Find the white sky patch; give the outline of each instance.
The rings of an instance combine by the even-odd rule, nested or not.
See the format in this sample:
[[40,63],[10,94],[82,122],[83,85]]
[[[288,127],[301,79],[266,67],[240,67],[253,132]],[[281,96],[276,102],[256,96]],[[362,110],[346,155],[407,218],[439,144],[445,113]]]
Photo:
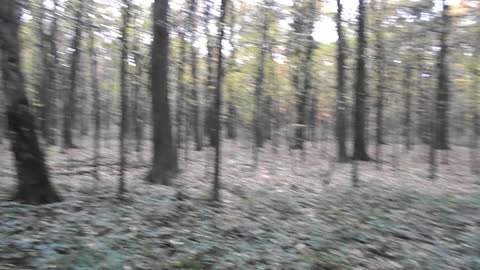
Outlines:
[[336,24],[330,17],[323,15],[320,20],[315,25],[315,26],[313,34],[313,38],[318,42],[325,43],[329,43],[336,42],[336,41],[338,37],[336,31]]

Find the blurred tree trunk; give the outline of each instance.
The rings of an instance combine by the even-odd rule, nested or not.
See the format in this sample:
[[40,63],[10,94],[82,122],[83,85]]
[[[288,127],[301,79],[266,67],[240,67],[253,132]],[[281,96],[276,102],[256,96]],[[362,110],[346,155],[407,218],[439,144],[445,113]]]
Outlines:
[[[145,102],[143,90],[143,79],[142,81],[143,73],[143,58],[139,50],[138,46],[134,44],[134,60],[136,68],[135,84],[134,91],[134,102],[133,106],[134,124],[136,144],[136,150],[139,162],[143,161],[142,150],[144,131],[145,111],[142,106]],[[134,43],[137,44],[138,40],[139,39]]]
[[119,140],[120,141],[119,148],[120,164],[119,185],[118,194],[121,195],[126,191],[124,177],[125,179],[125,172],[124,172],[126,164],[125,147],[125,136],[127,131],[128,111],[128,100],[127,77],[128,69],[127,71],[128,59],[128,32],[130,17],[131,17],[130,8],[131,5],[130,0],[122,0],[122,7],[121,11],[123,24],[122,24],[120,41],[121,43],[121,54],[120,77],[120,83],[121,99],[120,103],[121,117]]
[[20,7],[17,1],[5,0],[0,0],[0,32],[2,36],[2,42],[0,46],[2,58],[1,67],[3,82],[3,87],[7,103],[7,111],[9,135],[11,143],[11,148],[15,158],[15,164],[18,180],[17,190],[14,199],[25,203],[34,204],[40,204],[58,202],[62,200],[50,182],[44,154],[39,144],[35,129],[34,117],[31,112],[31,107],[27,99],[24,84],[24,79],[21,69],[19,29],[21,12]]
[[169,4],[169,0],[155,0],[153,7],[153,33],[151,71],[152,112],[153,132],[153,157],[152,168],[147,178],[149,182],[157,183],[161,183],[165,185],[169,185],[169,180],[178,170],[177,156],[172,139],[169,104],[168,93],[168,70],[169,48],[168,16]]
[[383,34],[383,30],[382,26],[384,11],[384,6],[383,0],[380,0],[379,5],[381,6],[376,10],[380,13],[377,16],[376,27],[375,31],[376,43],[375,45],[376,49],[375,62],[376,60],[377,86],[376,113],[376,147],[375,151],[376,167],[377,169],[381,169],[382,163],[382,144],[384,144],[383,133],[383,123],[385,82],[385,48]]
[[364,0],[359,0],[358,32],[357,41],[357,59],[356,76],[354,89],[355,93],[353,114],[354,120],[354,142],[353,159],[358,160],[369,161],[370,159],[366,151],[365,134],[365,123],[367,95],[366,88],[366,71],[365,66],[367,41],[365,35],[366,11]]
[[[267,48],[268,38],[268,34],[270,23],[270,17],[268,5],[268,0],[264,0],[263,5],[264,11],[262,12],[263,16],[262,28],[261,29],[262,37],[260,47],[260,52],[258,66],[256,75],[255,86],[255,95],[254,124],[254,128],[255,148],[263,148],[264,138],[262,123],[264,109],[263,108],[264,104],[263,100],[264,90],[265,65]],[[257,149],[253,151],[257,154]],[[255,158],[258,156],[255,154]]]
[[[214,146],[215,142],[214,115],[215,111],[214,104],[215,87],[214,60],[214,38],[210,32],[209,27],[204,27],[205,31],[205,35],[207,39],[207,55],[206,59],[207,63],[207,75],[205,97],[206,102],[205,117],[205,132],[208,136],[210,146]],[[204,25],[207,26],[210,24],[211,18],[211,11],[212,5],[211,0],[206,0],[204,15]]]
[[343,7],[340,0],[337,0],[337,17],[336,21],[338,38],[337,43],[337,82],[336,105],[336,125],[335,130],[337,145],[337,161],[342,163],[348,161],[346,146],[347,131],[346,118],[346,88],[345,84],[346,78],[345,68],[346,52],[346,42],[342,22],[342,17]]
[[38,105],[40,128],[41,133],[46,142],[50,144],[51,142],[49,129],[50,118],[49,120],[50,100],[49,95],[51,91],[49,87],[51,77],[49,65],[51,64],[49,52],[48,41],[49,38],[46,32],[44,23],[46,11],[44,5],[44,1],[42,0],[39,2],[38,13],[36,20],[38,21],[38,51],[41,56],[41,68],[38,70],[39,74],[37,85],[37,92],[39,105]]
[[[235,140],[237,136],[237,110],[235,100],[236,94],[232,83],[229,83],[227,91],[229,98],[227,101],[227,111],[228,111],[226,124],[227,132],[227,139]],[[236,68],[237,66],[236,61],[236,57],[239,45],[234,43],[234,38],[236,34],[235,27],[237,23],[237,18],[235,10],[232,7],[230,16],[229,25],[230,31],[229,42],[232,48],[230,59],[228,66],[228,72],[232,73],[236,72]]]
[[448,139],[448,131],[449,127],[448,120],[449,98],[449,86],[448,63],[447,59],[448,53],[448,47],[447,40],[450,26],[449,7],[443,0],[443,7],[440,40],[440,50],[438,58],[438,79],[436,116],[437,118],[437,126],[436,130],[437,134],[436,139],[436,148],[442,150],[449,150]]
[[83,8],[84,4],[83,1],[79,1],[76,12],[75,33],[72,42],[71,48],[73,51],[71,56],[70,67],[69,83],[70,83],[68,92],[65,97],[63,112],[64,119],[63,120],[63,147],[67,149],[75,147],[73,140],[72,128],[75,122],[75,108],[77,107],[76,102],[77,74],[81,50],[80,51],[80,46],[82,34],[82,17],[84,12]]
[[190,34],[190,53],[192,84],[190,90],[188,99],[190,104],[190,118],[192,123],[193,133],[195,144],[195,151],[201,151],[203,146],[201,133],[200,126],[200,118],[199,103],[197,87],[198,86],[197,63],[197,50],[195,47],[197,25],[196,21],[197,13],[196,15],[197,7],[197,0],[190,0],[189,12],[188,25],[189,25],[188,30]]
[[[471,97],[472,122],[471,139],[470,145],[471,157],[471,169],[472,173],[476,175],[480,175],[480,166],[478,158],[478,138],[480,131],[480,126],[479,105],[478,105],[480,94],[480,71],[478,67],[474,64],[472,67],[472,72],[474,75],[474,81]],[[477,44],[480,40],[478,37],[477,39],[477,43],[473,57],[478,60],[480,56],[480,45]]]
[[222,95],[223,71],[223,63],[222,44],[224,37],[224,27],[226,20],[226,16],[227,0],[222,0],[221,5],[219,22],[217,26],[217,52],[217,72],[215,100],[215,136],[214,140],[215,144],[215,155],[214,178],[212,200],[217,202],[220,201],[220,177],[221,143],[220,137],[221,133],[221,121],[220,117],[222,100]]
[[[185,92],[185,87],[184,80],[186,57],[186,46],[185,35],[184,30],[180,28],[178,33],[180,42],[180,57],[178,63],[177,83],[176,116],[176,122],[177,128],[176,139],[177,149],[181,148],[182,142],[183,122],[184,118],[184,114]],[[185,137],[185,142],[187,139]]]
[[412,73],[412,69],[413,69],[410,63],[410,61],[405,61],[406,66],[405,67],[405,74],[403,86],[404,86],[405,96],[405,111],[403,131],[404,138],[405,142],[405,146],[407,151],[411,150],[411,100],[412,96],[411,89]]
[[[99,160],[101,128],[100,125],[100,96],[98,83],[98,79],[97,56],[95,48],[96,45],[95,40],[95,34],[94,29],[92,25],[90,25],[89,42],[89,50],[91,65],[90,74],[91,72],[91,86],[93,97],[93,106],[92,110],[93,112],[94,134],[93,140],[94,164],[94,176],[96,180],[100,180],[100,178],[98,170]],[[94,9],[93,0],[91,6],[92,12]]]

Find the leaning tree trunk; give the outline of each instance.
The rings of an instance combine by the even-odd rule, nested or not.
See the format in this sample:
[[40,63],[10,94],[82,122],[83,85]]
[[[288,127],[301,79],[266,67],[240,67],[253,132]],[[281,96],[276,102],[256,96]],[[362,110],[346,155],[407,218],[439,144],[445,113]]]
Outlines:
[[365,35],[366,11],[364,0],[359,0],[358,36],[357,39],[358,46],[357,51],[357,63],[356,72],[355,89],[354,118],[354,142],[353,159],[366,161],[370,160],[366,150],[365,135],[365,121],[367,96],[366,87],[366,71],[365,66],[367,41]]
[[6,0],[0,0],[0,33],[2,37],[2,41],[0,44],[2,58],[1,66],[3,81],[3,87],[7,103],[7,110],[8,126],[11,143],[11,148],[15,158],[15,166],[17,171],[18,183],[17,189],[14,199],[23,202],[33,204],[38,204],[51,203],[61,201],[61,197],[56,192],[50,182],[44,154],[39,144],[35,129],[34,118],[31,112],[31,107],[27,99],[24,86],[23,75],[21,69],[20,52],[19,26],[21,13],[20,7],[16,1]]
[[169,102],[168,97],[168,75],[169,43],[168,20],[169,0],[155,0],[153,8],[153,33],[151,71],[152,114],[153,130],[153,157],[152,168],[146,180],[155,183],[161,183],[165,185],[169,185],[170,179],[177,171],[177,155],[174,147],[171,130]]

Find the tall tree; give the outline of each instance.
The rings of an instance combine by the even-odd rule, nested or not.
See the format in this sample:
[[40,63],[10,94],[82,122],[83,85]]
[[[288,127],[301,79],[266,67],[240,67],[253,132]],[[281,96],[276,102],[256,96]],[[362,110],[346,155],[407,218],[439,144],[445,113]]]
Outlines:
[[215,73],[214,58],[214,37],[210,32],[211,12],[212,4],[211,0],[205,0],[204,21],[204,28],[205,34],[207,41],[207,54],[206,58],[207,70],[207,74],[205,96],[206,103],[205,122],[204,127],[209,139],[210,146],[214,146],[215,137],[214,120],[214,114],[215,110],[214,105],[215,86],[216,84],[214,71]]
[[440,51],[438,57],[438,77],[436,117],[437,124],[436,133],[437,131],[436,142],[436,149],[447,150],[449,149],[448,142],[448,127],[449,129],[448,120],[449,98],[449,85],[448,64],[447,60],[448,52],[448,40],[447,42],[450,24],[449,7],[444,0],[443,1],[443,9],[441,21],[440,46]]
[[404,92],[405,98],[404,97],[405,105],[405,113],[403,127],[403,133],[405,141],[405,147],[407,151],[411,150],[411,125],[412,119],[411,115],[412,99],[412,93],[411,89],[412,81],[413,68],[411,63],[408,59],[411,57],[408,55],[406,56],[407,60],[405,61],[405,71],[404,80],[403,84],[405,93]]
[[217,45],[216,43],[218,61],[217,59],[217,74],[215,92],[215,113],[214,117],[215,129],[215,135],[214,142],[215,154],[214,177],[212,200],[217,202],[220,201],[220,172],[221,150],[221,126],[220,119],[222,99],[223,68],[223,63],[222,44],[224,37],[224,27],[226,20],[226,14],[227,0],[222,0],[221,4],[219,21],[217,25]]
[[57,24],[56,12],[57,6],[57,1],[54,1],[54,10],[52,16],[53,16],[51,24],[50,34],[46,31],[46,27],[44,22],[46,11],[43,0],[39,2],[39,8],[38,25],[39,39],[38,43],[39,51],[41,55],[42,67],[39,72],[40,72],[39,80],[37,86],[38,99],[40,103],[39,109],[40,129],[42,135],[48,144],[54,144],[53,134],[51,128],[52,119],[51,118],[51,114],[53,102],[52,95],[55,87],[56,51],[55,41]]
[[379,7],[375,7],[378,13],[377,16],[375,34],[375,46],[376,52],[375,59],[377,79],[376,92],[376,140],[375,157],[377,164],[377,168],[380,169],[382,163],[381,158],[382,144],[384,144],[383,137],[383,116],[384,112],[385,80],[385,70],[386,66],[385,61],[385,50],[383,30],[382,21],[383,23],[384,4],[383,0],[380,0],[378,3]]
[[[93,112],[94,134],[93,140],[94,166],[94,176],[96,180],[100,180],[99,171],[98,173],[99,161],[101,128],[100,125],[100,94],[99,89],[98,76],[97,53],[95,48],[96,44],[95,37],[95,31],[92,22],[89,22],[89,46],[90,61],[91,65],[90,72],[91,79],[90,80],[93,98],[93,106],[92,110]],[[90,0],[90,8],[93,13],[95,10],[95,5],[94,0]]]
[[264,136],[263,131],[264,127],[263,125],[264,111],[263,106],[265,105],[263,101],[264,89],[265,65],[268,41],[268,35],[270,24],[270,17],[269,10],[270,12],[271,1],[268,0],[264,0],[263,3],[262,11],[259,13],[263,15],[263,20],[261,28],[262,37],[260,47],[260,54],[258,60],[259,61],[256,75],[255,84],[255,92],[254,97],[255,101],[254,118],[254,136],[255,140],[254,151],[254,164],[256,167],[258,160],[258,148],[263,147],[264,140]]
[[[236,99],[236,94],[234,89],[233,83],[229,83],[227,91],[229,97],[226,102],[227,110],[227,114],[226,127],[227,131],[226,135],[228,139],[236,139],[237,134],[236,127],[237,119],[238,115],[235,101]],[[233,7],[230,9],[229,24],[230,33],[229,38],[229,43],[232,48],[232,51],[228,63],[228,73],[232,74],[237,71],[237,66],[236,59],[239,48],[238,42],[234,42],[237,32],[235,28],[237,24],[237,13]],[[238,32],[242,32],[241,28]],[[231,1],[230,3],[232,6],[233,4]],[[243,24],[240,26],[243,27]]]
[[187,55],[185,33],[185,29],[182,27],[178,27],[178,33],[180,45],[179,59],[177,63],[178,68],[177,77],[177,87],[176,110],[176,138],[177,150],[181,147],[182,143],[183,123],[186,114],[184,114],[185,92],[185,67],[187,59]]
[[138,45],[138,38],[134,43],[134,47],[133,51],[136,70],[135,78],[134,95],[134,103],[133,110],[134,120],[134,124],[136,143],[136,150],[138,157],[138,161],[143,161],[142,150],[142,144],[144,135],[144,129],[145,111],[141,104],[145,102],[143,90],[144,89],[143,84],[143,58],[141,54],[140,49]]
[[3,88],[7,102],[7,115],[9,134],[11,144],[11,148],[15,158],[15,164],[18,180],[17,190],[14,199],[23,202],[33,204],[38,204],[51,203],[61,201],[61,197],[57,193],[49,180],[48,170],[46,165],[44,154],[39,144],[35,129],[34,117],[31,112],[31,107],[27,99],[21,67],[19,29],[21,10],[18,2],[9,0],[0,0],[0,36],[2,37],[0,41],[1,67],[3,82]]
[[128,111],[127,113],[128,106],[127,77],[128,69],[127,71],[128,59],[128,32],[130,17],[131,16],[130,7],[131,5],[130,0],[122,0],[122,11],[121,9],[123,25],[122,23],[120,42],[121,44],[121,54],[120,73],[121,109],[121,118],[119,138],[120,143],[119,145],[120,167],[119,182],[119,186],[118,193],[121,194],[126,191],[125,186],[124,175],[124,171],[126,163],[125,148],[125,136],[127,131]]
[[359,0],[359,5],[357,43],[357,59],[356,74],[354,90],[355,91],[353,116],[354,120],[354,124],[353,128],[354,134],[354,140],[353,159],[366,161],[370,160],[366,150],[365,138],[366,106],[367,99],[366,78],[366,53],[367,41],[365,35],[366,11],[364,0]]
[[336,22],[338,39],[337,42],[337,82],[336,105],[336,127],[335,127],[337,146],[337,162],[347,162],[348,158],[347,156],[346,141],[347,134],[346,119],[346,87],[345,83],[346,79],[345,67],[346,49],[346,41],[343,28],[342,21],[343,6],[341,0],[337,0],[337,9]]
[[202,142],[200,126],[200,118],[199,103],[197,87],[198,87],[197,56],[197,50],[194,43],[196,42],[197,20],[197,0],[189,0],[189,10],[188,27],[190,39],[190,57],[191,69],[192,83],[190,87],[189,95],[190,107],[190,119],[191,119],[195,144],[195,150],[198,151],[202,150]]
[[82,35],[82,20],[84,4],[84,1],[78,1],[77,9],[75,15],[75,31],[71,47],[73,51],[71,55],[70,67],[69,82],[69,89],[66,95],[66,99],[64,103],[63,113],[64,117],[63,122],[63,147],[68,149],[74,147],[72,131],[72,128],[75,121],[76,96],[77,82],[77,75],[80,57],[80,47]]
[[293,23],[294,39],[295,45],[293,54],[293,59],[296,61],[292,79],[293,86],[296,92],[296,118],[295,139],[295,143],[294,147],[297,149],[304,149],[304,142],[306,139],[305,133],[307,122],[307,102],[311,86],[310,79],[310,69],[314,45],[313,33],[316,14],[315,9],[316,4],[314,0],[309,0],[307,1],[300,1],[294,5],[294,16]]
[[169,185],[169,180],[177,171],[177,157],[172,138],[168,94],[168,79],[169,39],[168,24],[169,0],[155,0],[153,7],[153,39],[151,51],[152,56],[151,65],[151,83],[152,105],[153,135],[153,158],[152,167],[147,180],[154,183],[161,183],[165,185]]

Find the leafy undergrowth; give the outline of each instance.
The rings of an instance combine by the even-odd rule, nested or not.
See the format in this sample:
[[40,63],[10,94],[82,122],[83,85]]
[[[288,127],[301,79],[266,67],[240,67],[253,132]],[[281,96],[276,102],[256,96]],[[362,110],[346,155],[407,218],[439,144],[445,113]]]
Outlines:
[[[209,204],[210,174],[205,172],[204,153],[191,153],[193,161],[183,165],[184,170],[171,187],[148,184],[142,181],[147,169],[140,166],[128,169],[128,193],[122,200],[116,199],[116,171],[113,165],[102,169],[102,182],[96,183],[76,165],[65,168],[63,163],[68,157],[56,153],[50,164],[55,184],[65,198],[64,202],[42,206],[31,206],[0,200],[0,269],[262,269],[480,269],[480,191],[473,183],[466,192],[465,178],[458,182],[453,175],[444,174],[437,184],[427,182],[405,165],[403,171],[392,172],[387,168],[380,174],[366,164],[361,165],[362,186],[355,189],[349,186],[348,165],[338,165],[330,186],[323,186],[316,159],[311,156],[295,169],[279,164],[290,164],[287,157],[278,154],[276,159],[263,153],[264,160],[255,174],[246,162],[248,154],[247,150],[227,152],[224,159],[222,202],[221,206]],[[12,192],[14,181],[5,171],[1,177],[0,199]],[[85,153],[79,150],[71,156],[79,159]],[[449,188],[442,187],[444,179],[451,179]],[[78,174],[63,173],[78,170]]]

